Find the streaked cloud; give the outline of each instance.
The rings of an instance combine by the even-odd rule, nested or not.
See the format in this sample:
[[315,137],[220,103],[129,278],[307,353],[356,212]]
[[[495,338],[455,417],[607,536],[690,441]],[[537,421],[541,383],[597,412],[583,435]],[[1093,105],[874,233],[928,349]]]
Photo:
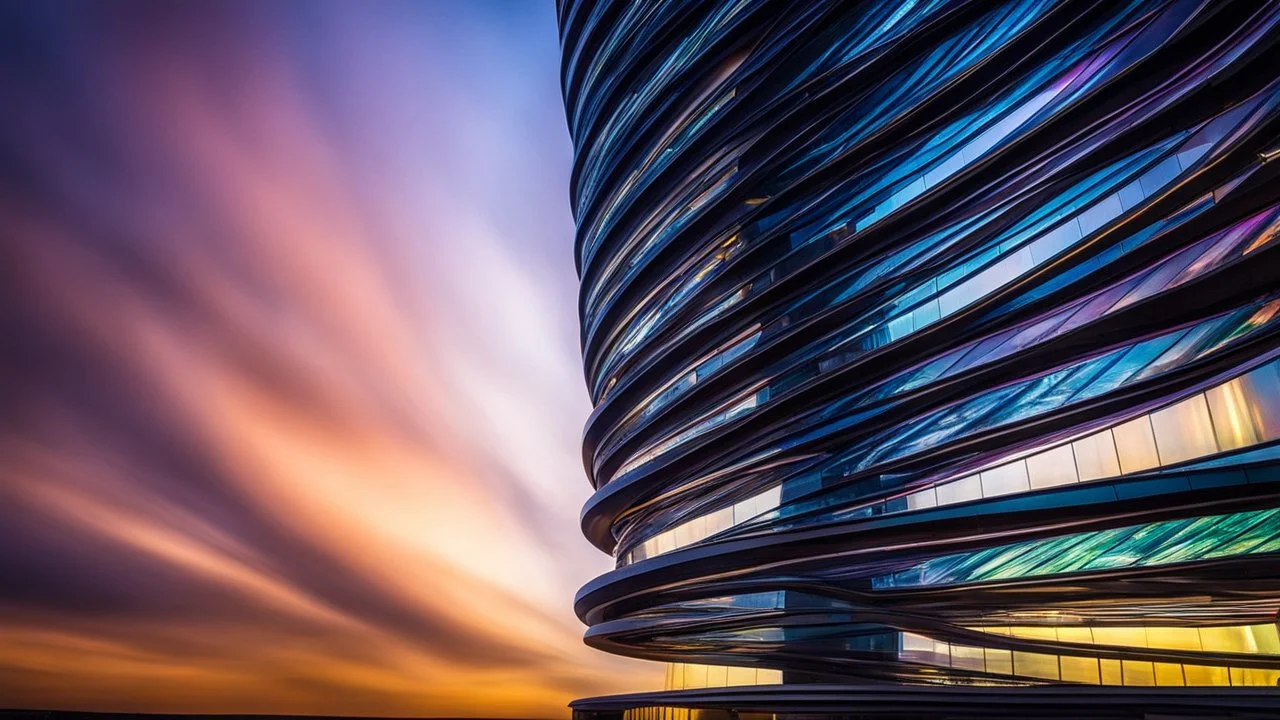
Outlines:
[[578,364],[567,184],[569,149],[558,100],[556,33],[549,5],[230,3],[213,5],[56,3],[4,8],[0,100],[7,108],[0,137],[0,330],[8,340],[0,362],[0,545],[0,705],[148,711],[560,716],[573,696],[655,687],[662,669],[589,651],[570,609],[572,593],[609,562],[579,538],[576,513],[588,494],[578,455],[579,432],[588,409]]

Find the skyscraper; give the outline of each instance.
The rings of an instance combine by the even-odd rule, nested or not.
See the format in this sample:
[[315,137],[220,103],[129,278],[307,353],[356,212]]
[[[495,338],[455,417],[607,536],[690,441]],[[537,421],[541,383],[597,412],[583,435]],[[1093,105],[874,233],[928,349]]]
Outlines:
[[745,711],[971,712],[988,718],[1004,708],[1122,717],[1159,709],[1247,714],[1280,702],[1280,261],[1280,2],[1129,1],[651,2],[565,0],[560,7],[565,105],[576,153],[572,185],[585,372],[595,409],[585,430],[584,459],[595,492],[581,515],[585,535],[618,563],[576,597],[591,646],[670,663],[665,693],[580,702],[582,713],[627,712],[632,719],[687,716],[687,707]]

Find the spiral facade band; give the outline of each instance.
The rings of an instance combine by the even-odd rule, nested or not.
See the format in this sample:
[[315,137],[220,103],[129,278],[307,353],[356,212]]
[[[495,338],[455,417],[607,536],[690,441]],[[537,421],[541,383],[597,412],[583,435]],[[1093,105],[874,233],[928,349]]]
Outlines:
[[635,720],[727,707],[781,713],[814,697],[878,708],[861,693],[880,687],[904,704],[955,692],[1053,707],[1089,688],[1095,698],[1197,698],[1246,717],[1254,700],[1274,707],[1280,662],[1280,2],[1131,1],[651,2],[566,0],[559,6],[564,97],[575,154],[571,190],[586,382],[595,407],[585,431],[583,459],[595,491],[581,514],[584,534],[618,565],[580,590],[575,606],[592,647],[670,664],[663,694],[579,703],[579,712],[626,712]]

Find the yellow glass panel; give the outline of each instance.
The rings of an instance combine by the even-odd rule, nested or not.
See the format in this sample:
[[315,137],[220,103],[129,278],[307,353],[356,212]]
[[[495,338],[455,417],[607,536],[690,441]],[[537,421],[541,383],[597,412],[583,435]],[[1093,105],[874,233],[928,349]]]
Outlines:
[[1154,664],[1154,672],[1155,682],[1157,686],[1181,686],[1185,684],[1182,665],[1173,663],[1160,663],[1158,662]]
[[1100,678],[1099,661],[1095,658],[1063,655],[1060,659],[1061,673],[1061,679],[1064,681],[1097,685],[1101,682]]
[[1057,627],[1057,631],[1058,641],[1080,644],[1093,644],[1093,637],[1091,628],[1086,627],[1066,626]]
[[686,664],[686,688],[702,688],[707,687],[707,680],[708,666],[700,664]]
[[1209,651],[1243,653],[1256,653],[1257,649],[1252,632],[1248,626],[1231,626],[1229,627],[1210,627],[1200,628],[1200,635],[1203,649]]
[[1113,477],[1120,475],[1120,468],[1111,431],[1108,429],[1080,439],[1072,443],[1072,449],[1075,457],[1078,474],[1082,481]]
[[1265,624],[1250,626],[1255,645],[1260,653],[1280,655],[1280,628],[1274,623]]
[[727,672],[727,677],[726,681],[728,686],[734,686],[755,685],[756,672],[754,668],[745,667],[729,666]]
[[1097,644],[1143,648],[1148,647],[1146,629],[1142,627],[1098,627],[1093,629],[1094,640]]
[[1210,665],[1183,665],[1183,677],[1188,685],[1231,685],[1225,667]]
[[1013,651],[1013,659],[1014,673],[1019,676],[1058,680],[1060,676],[1058,660],[1058,656],[1048,654]]
[[1012,654],[1009,650],[986,648],[984,651],[986,670],[989,673],[1007,675],[1013,675],[1013,665]]
[[1128,474],[1160,466],[1154,436],[1148,416],[1144,415],[1131,421],[1115,426],[1112,430],[1119,457],[1121,472]]
[[707,676],[707,687],[725,687],[727,684],[727,676],[728,668],[725,666],[709,666]]
[[1036,489],[1051,487],[1079,482],[1071,444],[1066,444],[1026,458],[1030,487]]
[[1257,686],[1275,686],[1280,678],[1280,671],[1275,670],[1252,668],[1233,668],[1231,670],[1232,685]]
[[1205,393],[1208,402],[1218,444],[1224,451],[1253,445],[1263,441],[1250,413],[1250,402],[1245,393],[1245,384],[1238,378],[1211,389]]
[[1099,663],[1102,680],[1103,685],[1113,685],[1117,686],[1123,684],[1123,676],[1120,661],[1109,659],[1100,659]]
[[[970,625],[969,629],[976,632],[1032,639],[1043,639],[1080,644],[1105,644],[1123,647],[1145,647],[1170,650],[1258,653],[1265,655],[1280,655],[1280,629],[1273,623],[1261,623],[1254,625],[1226,625],[1203,628],[1186,628],[1179,626],[1107,625],[1096,628],[1080,625]],[[911,638],[927,647],[931,639],[905,633],[904,640],[910,642]]]
[[1125,686],[1154,686],[1155,678],[1153,664],[1148,661],[1141,661],[1121,660]]
[[760,685],[775,684],[782,684],[782,673],[780,670],[764,668],[757,669],[756,684]]
[[1206,399],[1202,393],[1174,405],[1152,413],[1151,420],[1161,464],[1167,465],[1216,453],[1218,449]]
[[1179,627],[1147,627],[1146,631],[1149,647],[1164,649],[1198,651],[1202,649],[1199,630],[1195,628]]
[[1013,626],[1008,629],[1013,637],[1048,640],[1057,640],[1057,628],[1050,626]]
[[1077,644],[1094,644],[1124,647],[1280,655],[1280,629],[1272,622],[1251,625],[1219,626],[1201,628],[1174,626],[1157,627],[1137,626],[1044,626],[1028,625],[1006,626],[969,626],[970,630],[993,634],[1032,639],[1055,640]]

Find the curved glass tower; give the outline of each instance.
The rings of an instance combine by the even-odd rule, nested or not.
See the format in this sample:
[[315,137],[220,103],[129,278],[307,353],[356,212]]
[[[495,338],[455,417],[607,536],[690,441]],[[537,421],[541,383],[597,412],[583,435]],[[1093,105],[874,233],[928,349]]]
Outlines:
[[575,602],[592,647],[670,663],[665,693],[579,701],[578,711],[649,718],[699,712],[932,712],[989,717],[1006,704],[1043,716],[1095,716],[1202,707],[1239,718],[1280,703],[1280,299],[1280,2],[1179,0],[1129,2],[904,0],[856,2],[566,0],[560,7],[565,105],[576,153],[572,184],[585,373],[595,408],[585,432],[584,460],[595,491],[581,515],[585,535],[618,565],[582,589]]

